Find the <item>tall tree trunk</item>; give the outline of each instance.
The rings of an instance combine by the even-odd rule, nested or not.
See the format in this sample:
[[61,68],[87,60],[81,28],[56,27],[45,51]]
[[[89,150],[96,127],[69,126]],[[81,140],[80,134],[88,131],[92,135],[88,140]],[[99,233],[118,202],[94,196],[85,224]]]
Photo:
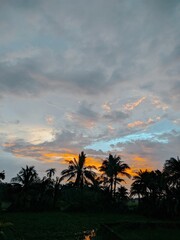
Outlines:
[[81,172],[79,171],[78,170],[77,175],[74,185],[79,187],[81,184]]
[[112,199],[113,193],[113,178],[110,178],[110,193]]
[[116,188],[116,181],[117,183],[116,178],[115,176],[114,183],[114,196],[115,198]]

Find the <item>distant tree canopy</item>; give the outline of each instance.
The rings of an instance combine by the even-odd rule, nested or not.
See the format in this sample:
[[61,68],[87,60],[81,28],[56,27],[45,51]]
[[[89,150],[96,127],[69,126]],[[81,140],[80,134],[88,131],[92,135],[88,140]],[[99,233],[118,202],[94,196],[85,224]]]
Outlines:
[[20,183],[23,187],[24,188],[26,189],[27,188],[33,183],[38,180],[38,175],[36,171],[34,166],[26,166],[26,168],[22,168],[19,172],[16,177],[12,178],[11,181],[12,182]]
[[77,158],[67,161],[68,167],[61,172],[61,175],[57,176],[56,168],[50,168],[46,170],[46,174],[41,180],[34,166],[27,166],[19,171],[16,177],[12,178],[10,185],[1,181],[5,179],[5,171],[0,171],[0,190],[12,205],[14,209],[49,209],[53,208],[68,209],[78,209],[82,210],[84,206],[88,209],[121,209],[121,211],[127,208],[127,204],[130,199],[138,198],[138,211],[150,214],[156,214],[170,216],[180,216],[180,161],[179,157],[166,160],[162,171],[158,170],[149,171],[140,169],[133,177],[130,191],[123,185],[125,182],[124,177],[131,178],[130,174],[127,172],[131,167],[123,161],[120,156],[110,154],[102,163],[98,170],[95,166],[86,166],[86,154],[82,151]]
[[0,171],[0,180],[4,180],[5,178],[5,172],[4,169],[1,173]]

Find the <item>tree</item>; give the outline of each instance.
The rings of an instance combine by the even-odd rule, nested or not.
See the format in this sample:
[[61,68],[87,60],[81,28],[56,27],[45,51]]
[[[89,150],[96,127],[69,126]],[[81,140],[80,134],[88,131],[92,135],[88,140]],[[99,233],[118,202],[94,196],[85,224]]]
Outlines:
[[111,196],[115,195],[116,189],[116,185],[121,182],[124,181],[123,179],[119,178],[119,175],[125,176],[129,178],[132,176],[126,172],[128,168],[129,169],[131,168],[121,160],[120,156],[116,156],[116,155],[109,154],[109,157],[103,161],[103,162],[99,169],[100,169],[100,171],[104,173],[108,178],[110,183],[110,192]]
[[54,177],[56,170],[55,168],[51,168],[46,170],[47,176],[47,177],[51,179],[53,175]]
[[180,214],[180,160],[178,156],[177,159],[173,158],[171,158],[165,162],[163,171],[166,177],[166,183],[167,181],[166,188],[166,195],[167,199],[166,200],[167,204],[168,214],[173,216],[178,214],[178,211]]
[[156,209],[160,209],[160,206],[165,196],[166,186],[165,174],[158,170],[152,171],[146,171],[148,170],[143,171],[141,170],[135,174],[137,175],[133,177],[133,182],[131,186],[131,196],[135,196],[137,195],[138,197],[139,207],[141,202],[146,206],[148,205],[149,207],[151,206],[156,212]]
[[148,196],[148,192],[149,176],[149,172],[147,170],[143,171],[140,168],[140,171],[135,174],[137,175],[133,177],[133,181],[134,180],[131,186],[131,196],[132,196],[138,195],[139,203],[140,201],[140,197],[143,196],[141,197],[146,197]]
[[4,169],[1,173],[0,171],[0,180],[4,180],[5,178],[5,172]]
[[116,197],[118,201],[127,201],[128,199],[128,189],[126,187],[122,186],[117,189]]
[[61,180],[63,180],[67,178],[67,182],[68,181],[75,179],[74,183],[74,187],[75,186],[82,188],[83,188],[84,184],[88,184],[92,182],[96,175],[96,173],[92,170],[97,168],[94,166],[85,166],[86,156],[82,151],[81,154],[79,154],[79,157],[78,162],[74,157],[74,160],[68,160],[69,165],[68,169],[63,170],[61,173],[62,175]]
[[59,189],[60,191],[61,186],[60,182],[61,184],[61,178],[57,177],[56,178],[54,187],[53,202],[53,208],[57,207],[56,206],[56,203],[58,199]]
[[34,166],[26,166],[26,168],[22,168],[17,175],[17,176],[11,179],[11,182],[16,182],[20,183],[23,187],[25,189],[27,189],[32,183],[36,182],[39,178]]
[[177,159],[173,158],[170,158],[170,160],[166,160],[165,164],[164,165],[164,172],[167,176],[169,184],[175,187],[180,188],[180,160],[178,156]]

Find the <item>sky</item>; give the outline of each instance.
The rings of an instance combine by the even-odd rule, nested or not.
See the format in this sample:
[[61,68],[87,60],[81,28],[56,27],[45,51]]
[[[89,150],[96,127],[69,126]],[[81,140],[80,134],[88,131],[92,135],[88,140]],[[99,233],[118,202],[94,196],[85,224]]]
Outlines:
[[120,155],[122,160],[130,165],[132,174],[141,169],[158,169],[162,170],[165,160],[179,156],[180,134],[180,114],[179,110],[180,86],[180,0],[170,0],[82,0],[0,0],[0,170],[6,170],[6,180],[8,181],[17,174],[21,167],[34,165],[40,175],[45,175],[45,170],[49,168],[56,168],[59,176],[61,171],[68,166],[66,161],[78,156],[82,150],[87,154],[87,164],[99,166],[109,154]]

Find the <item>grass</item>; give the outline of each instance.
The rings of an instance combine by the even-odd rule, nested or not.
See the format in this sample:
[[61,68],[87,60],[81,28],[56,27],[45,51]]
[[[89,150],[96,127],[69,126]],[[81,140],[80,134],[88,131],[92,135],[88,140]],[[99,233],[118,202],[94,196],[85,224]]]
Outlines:
[[180,234],[180,230],[177,226],[177,228],[171,228],[159,227],[153,228],[146,226],[145,227],[140,229],[138,227],[137,229],[125,228],[124,229],[120,227],[115,229],[113,228],[116,231],[114,232],[118,232],[122,239],[125,240],[145,240],[143,239],[150,240],[168,240],[170,239],[175,240],[179,240]]
[[[31,213],[25,213],[6,213],[5,216],[7,220],[13,223],[15,227],[17,232],[22,236],[24,240],[57,240],[61,239],[61,240],[84,239],[79,237],[78,237],[81,232],[93,229],[98,229],[101,224],[105,224],[109,223],[111,224],[115,224],[115,230],[122,236],[123,234],[125,240],[134,239],[157,239],[155,238],[146,238],[147,235],[151,235],[152,230],[138,229],[134,229],[132,232],[125,228],[124,233],[117,223],[124,222],[146,222],[150,220],[142,216],[128,215],[113,214],[103,213],[71,213],[53,212]],[[157,235],[161,234],[162,236],[164,230],[159,230]],[[133,238],[133,236],[140,236],[138,235],[145,236],[142,238]],[[165,234],[171,236],[172,233],[167,230]],[[167,238],[175,240],[176,239],[171,238]]]

